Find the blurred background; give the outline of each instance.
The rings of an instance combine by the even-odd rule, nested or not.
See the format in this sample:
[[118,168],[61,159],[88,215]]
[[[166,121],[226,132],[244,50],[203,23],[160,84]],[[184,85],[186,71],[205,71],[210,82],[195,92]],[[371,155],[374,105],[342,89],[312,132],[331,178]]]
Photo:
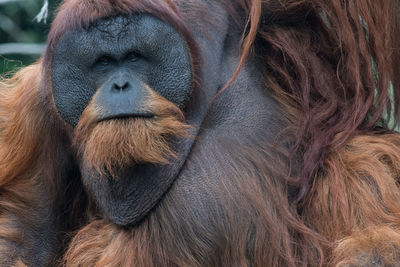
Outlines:
[[0,0],[0,76],[3,76],[35,61],[39,58],[42,51],[43,51],[50,25],[57,7],[63,0]]

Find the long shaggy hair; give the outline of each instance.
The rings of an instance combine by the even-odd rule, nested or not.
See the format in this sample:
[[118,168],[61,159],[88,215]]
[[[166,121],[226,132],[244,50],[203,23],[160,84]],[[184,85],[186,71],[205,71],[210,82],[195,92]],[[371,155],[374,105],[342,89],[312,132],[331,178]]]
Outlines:
[[[293,125],[296,135],[295,151],[300,151],[303,156],[303,168],[299,176],[300,190],[298,199],[303,198],[319,175],[325,168],[325,160],[329,155],[338,151],[355,135],[372,132],[379,126],[388,129],[393,129],[398,117],[400,92],[399,37],[400,14],[398,1],[366,1],[284,0],[280,1],[262,0],[236,0],[248,16],[239,21],[245,25],[241,65],[249,53],[254,52],[263,62],[266,89],[271,91],[282,105]],[[226,1],[227,6],[231,6],[231,1]]]

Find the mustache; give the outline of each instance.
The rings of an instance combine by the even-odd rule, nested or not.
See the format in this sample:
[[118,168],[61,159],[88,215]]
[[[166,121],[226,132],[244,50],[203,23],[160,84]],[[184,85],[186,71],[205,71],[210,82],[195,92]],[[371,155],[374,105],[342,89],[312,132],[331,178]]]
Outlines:
[[96,109],[91,104],[85,109],[74,133],[74,139],[73,143],[86,166],[90,166],[90,168],[102,176],[110,176],[116,178],[116,171],[126,166],[132,166],[132,164],[148,163],[155,164],[168,164],[171,159],[178,157],[172,146],[171,140],[179,138],[190,138],[190,134],[191,126],[185,123],[182,111],[173,103],[154,93],[147,104],[148,109],[156,116],[149,118],[138,117],[134,118],[122,118],[103,121],[98,122],[96,118]]

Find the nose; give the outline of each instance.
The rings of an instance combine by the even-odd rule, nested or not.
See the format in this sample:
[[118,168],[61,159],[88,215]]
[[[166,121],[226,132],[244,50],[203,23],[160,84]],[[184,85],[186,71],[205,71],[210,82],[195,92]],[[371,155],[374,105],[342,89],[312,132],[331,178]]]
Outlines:
[[116,92],[126,91],[130,89],[132,87],[131,84],[132,76],[127,73],[124,71],[120,71],[116,73],[110,78],[111,83],[109,86],[111,85],[111,91]]
[[120,81],[118,82],[114,82],[112,88],[113,90],[120,91],[128,90],[130,87],[130,83],[127,81]]

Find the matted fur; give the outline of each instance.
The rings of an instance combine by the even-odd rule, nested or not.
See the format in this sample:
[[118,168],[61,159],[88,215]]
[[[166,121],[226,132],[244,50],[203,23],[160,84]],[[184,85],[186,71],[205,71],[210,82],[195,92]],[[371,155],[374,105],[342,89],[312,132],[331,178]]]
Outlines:
[[115,175],[115,171],[125,166],[139,163],[168,164],[171,158],[177,157],[171,143],[173,138],[188,138],[190,126],[184,122],[184,116],[178,107],[148,88],[149,94],[149,98],[145,104],[147,111],[155,115],[153,118],[125,118],[96,122],[97,111],[93,104],[89,104],[83,113],[80,121],[75,132],[75,142],[79,148],[79,152],[82,156],[83,161],[101,175]]

